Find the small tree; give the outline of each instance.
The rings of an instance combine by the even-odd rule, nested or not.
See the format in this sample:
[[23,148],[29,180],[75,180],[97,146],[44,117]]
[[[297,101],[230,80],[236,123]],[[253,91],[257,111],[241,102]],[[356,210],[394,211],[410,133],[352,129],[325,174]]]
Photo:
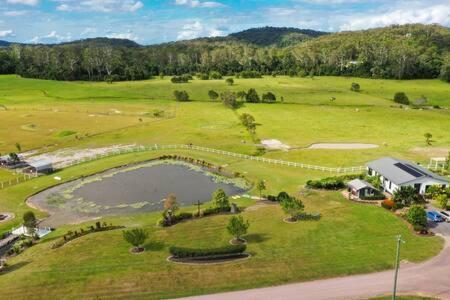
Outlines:
[[242,235],[246,234],[249,227],[249,223],[247,219],[245,222],[243,218],[240,214],[239,216],[232,216],[229,221],[227,228],[228,232],[233,236],[234,236],[234,241],[241,242],[243,241],[241,237]]
[[175,90],[173,94],[177,102],[178,101],[184,102],[189,101],[189,95],[186,91],[182,90],[184,91]]
[[211,89],[208,93],[209,98],[214,101],[218,99],[219,95],[216,91],[212,90]]
[[398,206],[409,206],[412,204],[418,204],[423,201],[422,200],[415,189],[411,186],[401,186],[400,188],[395,191],[393,196],[393,200],[397,205]]
[[226,92],[221,93],[220,97],[221,97],[222,102],[226,107],[234,109],[238,106],[236,94],[234,92],[228,91],[224,91]]
[[265,190],[266,190],[266,188],[265,181],[263,180],[259,180],[256,187],[257,187],[258,190],[260,195],[260,200],[262,197],[262,191]]
[[23,218],[24,226],[29,234],[33,235],[37,226],[37,220],[35,215],[32,211],[28,211],[24,213]]
[[144,230],[139,228],[134,228],[136,229],[126,230],[128,231],[123,231],[123,236],[125,240],[126,241],[134,247],[132,250],[134,252],[140,252],[144,251],[143,245],[148,238],[148,232]]
[[397,92],[394,96],[394,102],[402,104],[409,105],[409,100],[407,96],[404,92]]
[[223,211],[226,211],[230,209],[230,206],[228,197],[223,189],[217,189],[212,195],[212,201],[216,207]]
[[246,94],[245,98],[246,102],[252,103],[256,103],[260,102],[260,98],[258,94],[255,89],[251,88],[251,90],[250,88]]
[[247,128],[246,129],[252,132],[254,132],[256,128],[256,125],[255,120],[253,116],[247,113],[241,114],[239,118],[243,126]]
[[234,82],[233,78],[227,78],[226,81],[227,85],[231,86],[235,83]]
[[446,210],[447,209],[448,201],[448,195],[443,193],[438,195],[437,195],[433,198],[440,207]]
[[19,143],[15,143],[15,147],[16,147],[18,153],[20,153],[22,151],[21,144]]
[[294,197],[287,197],[289,198],[284,198],[280,203],[281,206],[284,212],[288,214],[290,217],[290,221],[295,221],[297,217],[297,216],[304,208],[302,201]]
[[351,91],[358,92],[360,92],[360,85],[358,83],[354,83],[354,81],[351,85]]
[[262,95],[262,102],[271,103],[272,103],[276,102],[276,98],[275,94],[272,93],[272,92],[268,92]]
[[13,163],[17,163],[20,162],[20,158],[16,153],[12,152],[13,153],[9,153],[9,158]]
[[214,71],[209,74],[210,79],[214,79],[216,80],[218,79],[222,79],[222,75],[218,72],[216,71]]
[[407,218],[408,222],[414,226],[426,226],[427,224],[427,218],[425,209],[422,206],[418,205],[413,205],[413,207],[412,205],[408,211],[407,216]]
[[433,144],[432,143],[432,139],[431,141],[432,137],[432,134],[430,133],[425,133],[424,136],[426,140],[426,144],[429,145]]

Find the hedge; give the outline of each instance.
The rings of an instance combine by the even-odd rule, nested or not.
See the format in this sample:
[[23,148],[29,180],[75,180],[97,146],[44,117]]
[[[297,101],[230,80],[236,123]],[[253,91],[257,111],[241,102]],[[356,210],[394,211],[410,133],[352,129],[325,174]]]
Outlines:
[[171,254],[174,258],[195,258],[204,257],[223,256],[235,254],[242,254],[246,249],[246,244],[242,245],[229,245],[222,247],[218,248],[202,249],[192,248],[188,248],[173,246],[170,247],[169,250]]
[[377,195],[373,195],[360,197],[361,200],[383,200],[387,198],[382,194],[375,194]]
[[324,179],[316,180],[311,180],[307,181],[306,186],[310,188],[319,189],[334,190],[338,190],[346,187],[343,179],[339,177],[329,177]]
[[210,216],[208,215],[218,214],[222,212],[229,212],[231,208],[232,207],[227,207],[223,208],[219,207],[210,207],[212,208],[207,208],[203,210],[202,214],[204,215],[202,216]]

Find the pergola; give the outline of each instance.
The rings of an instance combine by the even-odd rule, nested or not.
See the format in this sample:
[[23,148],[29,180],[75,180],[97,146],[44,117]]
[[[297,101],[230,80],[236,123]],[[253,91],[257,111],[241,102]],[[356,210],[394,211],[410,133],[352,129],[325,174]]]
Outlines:
[[447,158],[443,157],[437,157],[433,158],[430,158],[430,161],[428,165],[428,169],[432,169],[436,170],[440,169],[443,170],[447,167],[448,161],[447,163]]

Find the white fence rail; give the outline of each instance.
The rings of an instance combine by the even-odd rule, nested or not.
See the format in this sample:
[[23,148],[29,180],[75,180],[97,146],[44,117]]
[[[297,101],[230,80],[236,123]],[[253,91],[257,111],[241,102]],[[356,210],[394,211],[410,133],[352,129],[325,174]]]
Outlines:
[[[345,174],[361,172],[365,170],[365,166],[343,167],[326,167],[314,165],[267,158],[220,150],[211,148],[185,144],[163,145],[158,145],[156,144],[152,146],[138,146],[123,148],[109,152],[73,161],[65,166],[67,167],[77,165],[83,163],[100,159],[128,153],[141,152],[171,150],[183,149],[211,153],[260,162],[270,164],[306,169],[338,174]],[[24,174],[23,175],[5,182],[0,182],[0,190],[37,177],[36,175]]]

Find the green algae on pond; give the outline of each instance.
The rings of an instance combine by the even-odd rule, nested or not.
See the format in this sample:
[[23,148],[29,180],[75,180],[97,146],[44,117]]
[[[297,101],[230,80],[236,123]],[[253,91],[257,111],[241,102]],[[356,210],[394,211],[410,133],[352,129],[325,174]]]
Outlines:
[[209,201],[214,190],[221,188],[229,195],[239,194],[250,188],[249,182],[242,178],[230,178],[215,174],[204,168],[181,161],[169,160],[157,160],[149,162],[113,169],[88,177],[54,187],[44,191],[28,199],[29,204],[49,212],[51,216],[44,223],[53,226],[106,215],[120,215],[163,210],[162,200],[172,193],[175,194],[180,206],[185,206]]

